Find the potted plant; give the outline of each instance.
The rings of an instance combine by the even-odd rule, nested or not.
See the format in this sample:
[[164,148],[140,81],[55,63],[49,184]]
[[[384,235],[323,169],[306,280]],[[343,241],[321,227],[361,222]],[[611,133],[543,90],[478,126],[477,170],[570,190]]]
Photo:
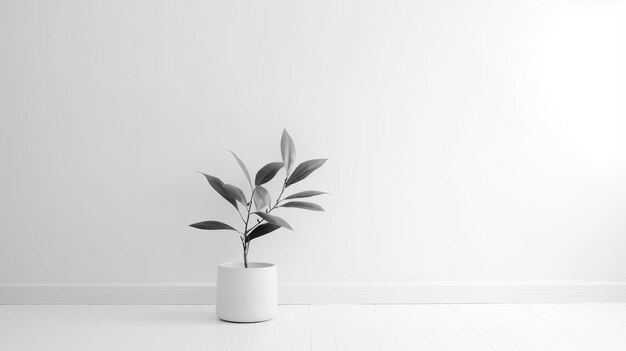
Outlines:
[[[303,162],[293,169],[296,154],[294,141],[284,129],[281,139],[282,162],[270,162],[257,172],[253,183],[247,168],[238,156],[231,151],[231,153],[241,168],[250,186],[250,195],[246,196],[243,190],[233,185],[222,182],[219,178],[200,172],[208,181],[212,188],[235,208],[241,218],[243,230],[222,222],[213,220],[191,224],[191,227],[206,230],[230,230],[238,233],[242,246],[243,262],[218,264],[216,313],[220,319],[235,322],[257,322],[271,319],[277,314],[277,283],[276,266],[270,263],[256,262],[248,262],[248,255],[251,242],[280,228],[293,229],[284,219],[275,215],[273,211],[283,208],[297,208],[316,211],[323,211],[322,207],[314,203],[296,200],[325,194],[325,192],[308,190],[283,197],[285,190],[292,185],[301,181],[325,163],[326,159],[314,159]],[[280,193],[273,203],[269,192],[263,185],[272,180],[281,169],[286,170]]]

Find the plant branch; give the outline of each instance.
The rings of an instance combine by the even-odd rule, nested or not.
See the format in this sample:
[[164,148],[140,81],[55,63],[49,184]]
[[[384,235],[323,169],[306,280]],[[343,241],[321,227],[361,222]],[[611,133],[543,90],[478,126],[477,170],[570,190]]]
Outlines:
[[283,194],[286,187],[287,178],[285,178],[283,185],[283,186],[279,195],[274,206],[268,211],[267,211],[268,213],[272,210],[276,208],[281,200],[281,198]]
[[251,208],[253,200],[254,192],[255,194],[256,189],[253,189],[250,202],[248,203],[247,212],[247,216],[245,221],[243,222],[245,223],[244,236],[247,236],[248,232],[248,226],[251,212]]
[[246,221],[243,217],[243,216],[240,211],[238,207],[237,210],[237,211],[241,219],[244,224],[246,223]]
[[[281,191],[276,201],[275,205],[267,210],[266,209],[266,213],[270,213],[272,210],[276,209],[281,200],[281,198],[286,187],[286,184],[287,178],[285,178]],[[254,226],[250,228],[250,231],[254,230],[255,228],[264,222],[264,219],[259,220]]]

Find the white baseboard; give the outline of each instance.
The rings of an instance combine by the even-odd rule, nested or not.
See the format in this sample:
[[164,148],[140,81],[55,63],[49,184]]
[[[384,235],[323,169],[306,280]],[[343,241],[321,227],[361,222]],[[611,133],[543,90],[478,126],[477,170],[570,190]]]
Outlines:
[[[336,303],[353,304],[452,303],[508,303],[531,302],[626,302],[626,282],[413,282],[401,283],[379,282],[353,282],[331,283],[303,283],[279,284],[279,304],[332,304]],[[40,284],[0,283],[0,304],[215,304],[215,284],[184,283],[118,284],[114,283],[92,284]]]

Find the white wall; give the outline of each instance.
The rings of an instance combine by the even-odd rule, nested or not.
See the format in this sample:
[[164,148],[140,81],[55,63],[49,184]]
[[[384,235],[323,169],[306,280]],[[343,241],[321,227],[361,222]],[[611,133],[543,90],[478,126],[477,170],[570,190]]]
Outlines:
[[626,281],[626,50],[626,22],[623,2],[489,1],[241,1],[76,1],[6,1],[0,1],[0,283],[214,282],[216,263],[240,259],[240,243],[233,233],[199,231],[186,226],[200,220],[219,219],[238,224],[237,214],[195,171],[202,170],[245,188],[245,179],[227,150],[232,148],[254,171],[267,162],[280,160],[279,141],[282,128],[287,128],[295,140],[299,160],[328,156],[330,162],[292,190],[321,189],[335,195],[318,200],[327,213],[280,210],[296,232],[280,231],[252,243],[251,259],[278,263],[281,282],[544,281]]

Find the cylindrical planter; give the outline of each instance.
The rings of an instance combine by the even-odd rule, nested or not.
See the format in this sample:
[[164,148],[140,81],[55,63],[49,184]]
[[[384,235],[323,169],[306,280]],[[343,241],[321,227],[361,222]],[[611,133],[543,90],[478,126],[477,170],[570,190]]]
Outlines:
[[232,322],[256,322],[269,320],[275,317],[278,309],[277,298],[277,280],[276,265],[268,263],[251,262],[246,269],[243,263],[224,263],[218,265],[216,313],[220,319]]

